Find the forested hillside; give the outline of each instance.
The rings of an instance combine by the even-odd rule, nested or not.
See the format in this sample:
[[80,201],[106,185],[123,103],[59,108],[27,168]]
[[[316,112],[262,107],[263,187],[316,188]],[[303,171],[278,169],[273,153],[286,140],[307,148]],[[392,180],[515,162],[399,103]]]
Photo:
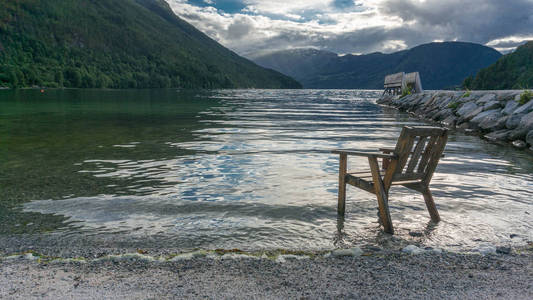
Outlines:
[[513,52],[502,57],[494,64],[484,69],[480,70],[478,74],[474,77],[469,77],[464,80],[464,87],[471,89],[483,89],[487,90],[496,89],[529,89],[533,88],[533,40],[521,46]]
[[225,48],[176,16],[164,0],[2,0],[0,12],[0,86],[11,87],[45,86],[52,87],[103,88],[162,88],[171,87],[194,88],[297,88],[301,85],[291,78],[274,71],[265,69]]

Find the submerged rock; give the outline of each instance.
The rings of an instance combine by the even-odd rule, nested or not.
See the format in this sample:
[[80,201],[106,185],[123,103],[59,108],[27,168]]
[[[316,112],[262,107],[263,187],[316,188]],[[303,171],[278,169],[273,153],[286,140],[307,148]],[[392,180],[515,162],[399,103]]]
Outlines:
[[495,131],[485,135],[484,136],[487,140],[492,141],[506,141],[511,131],[506,129],[502,129],[502,130]]
[[525,149],[527,145],[526,144],[524,141],[520,140],[516,140],[512,142],[512,145],[516,148],[521,149]]
[[414,245],[408,245],[402,249],[402,252],[407,253],[413,255],[415,255],[420,254],[425,252],[425,250],[418,247]]
[[361,256],[363,252],[359,247],[353,247],[355,248],[342,249],[338,249],[331,252],[331,256],[335,257],[350,256],[354,257],[357,256]]

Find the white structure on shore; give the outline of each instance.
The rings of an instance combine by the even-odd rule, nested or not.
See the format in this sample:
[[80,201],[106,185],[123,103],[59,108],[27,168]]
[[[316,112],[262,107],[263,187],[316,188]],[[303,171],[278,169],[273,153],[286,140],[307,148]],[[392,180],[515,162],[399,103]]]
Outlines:
[[423,90],[420,77],[419,72],[414,72],[405,74],[403,71],[399,73],[392,74],[385,76],[384,87],[384,94],[395,95],[401,94],[405,91],[407,91],[411,94],[416,93],[422,93]]

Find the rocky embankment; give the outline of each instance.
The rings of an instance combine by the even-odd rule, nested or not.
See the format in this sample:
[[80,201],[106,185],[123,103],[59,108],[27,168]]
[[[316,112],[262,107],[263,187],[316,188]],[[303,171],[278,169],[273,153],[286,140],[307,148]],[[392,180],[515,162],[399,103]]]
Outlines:
[[411,113],[418,117],[435,122],[450,128],[456,128],[479,134],[490,141],[499,142],[511,142],[514,147],[533,150],[533,101],[531,91],[515,90],[511,91],[427,91],[422,93],[403,96],[384,96],[376,103],[392,106]]

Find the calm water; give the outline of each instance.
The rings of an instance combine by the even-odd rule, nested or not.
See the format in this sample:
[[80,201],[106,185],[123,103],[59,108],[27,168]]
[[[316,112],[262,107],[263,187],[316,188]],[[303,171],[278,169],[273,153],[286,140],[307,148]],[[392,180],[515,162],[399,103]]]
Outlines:
[[[453,132],[431,186],[443,221],[437,225],[431,224],[421,195],[399,187],[391,190],[391,215],[398,234],[393,238],[382,233],[376,217],[376,200],[372,194],[349,187],[345,222],[337,220],[336,209],[338,156],[329,153],[330,149],[343,148],[371,150],[384,146],[393,146],[402,126],[420,123],[406,115],[374,104],[380,92],[344,90],[289,90],[177,91],[173,90],[91,91],[72,90],[39,92],[33,90],[0,92],[0,236],[36,235],[42,241],[73,241],[132,246],[148,241],[154,245],[179,248],[304,249],[313,250],[364,244],[387,244],[396,241],[419,241],[426,245],[454,249],[467,249],[485,244],[523,244],[533,239],[533,160],[531,155],[511,148],[487,143],[475,137]],[[368,162],[363,158],[350,158],[350,169],[365,169]]]

